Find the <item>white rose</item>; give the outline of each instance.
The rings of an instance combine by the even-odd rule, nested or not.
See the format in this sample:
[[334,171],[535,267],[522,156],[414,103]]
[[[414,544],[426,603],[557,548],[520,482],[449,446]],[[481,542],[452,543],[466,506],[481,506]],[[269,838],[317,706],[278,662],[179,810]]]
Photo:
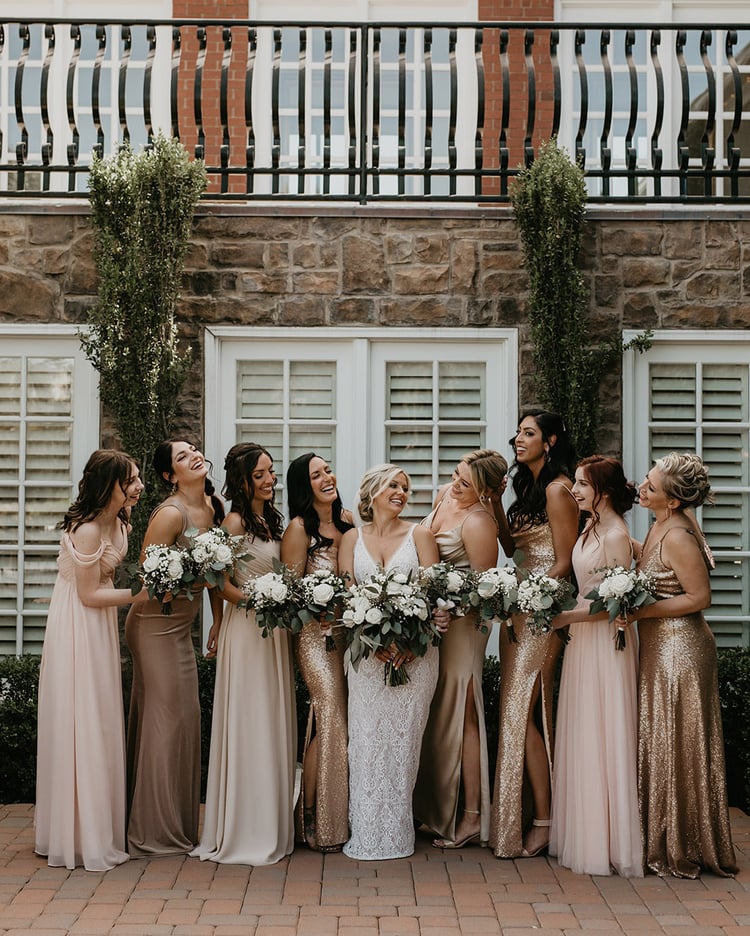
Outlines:
[[461,590],[463,583],[463,577],[460,573],[454,572],[449,572],[446,577],[447,591],[455,593]]
[[204,563],[208,558],[208,551],[202,546],[200,545],[193,548],[192,552],[192,556],[195,562],[200,565]]
[[380,609],[376,607],[372,607],[368,609],[365,615],[365,619],[368,623],[377,625],[382,621],[383,615]]
[[174,581],[178,581],[183,576],[183,566],[181,560],[175,557],[170,560],[167,570],[169,577]]
[[624,571],[623,572],[615,574],[608,578],[607,583],[607,587],[611,596],[621,597],[629,592],[633,584],[630,574]]
[[497,570],[497,577],[499,582],[506,588],[513,587],[517,584],[517,580],[515,572],[507,567]]
[[491,579],[484,578],[480,580],[477,585],[477,592],[481,598],[485,599],[493,596],[499,591],[499,584]]
[[313,588],[312,597],[315,604],[325,605],[331,600],[334,594],[334,589],[329,583],[320,583]]
[[353,613],[353,620],[356,625],[359,625],[363,623],[365,619],[365,611],[361,609],[355,609]]
[[231,548],[225,544],[220,544],[215,551],[215,560],[218,562],[226,565],[231,562],[233,557]]
[[276,603],[280,603],[286,600],[288,596],[288,586],[282,581],[277,581],[271,586],[270,593],[272,600]]
[[404,587],[404,584],[399,582],[394,579],[394,580],[389,581],[386,587],[386,594],[392,596],[405,594],[409,590]]
[[205,547],[209,547],[211,545],[213,538],[211,531],[207,531],[198,535],[194,539],[195,545],[200,545]]
[[151,554],[147,555],[143,564],[143,568],[146,573],[150,573],[156,570],[160,564],[160,557],[152,552]]

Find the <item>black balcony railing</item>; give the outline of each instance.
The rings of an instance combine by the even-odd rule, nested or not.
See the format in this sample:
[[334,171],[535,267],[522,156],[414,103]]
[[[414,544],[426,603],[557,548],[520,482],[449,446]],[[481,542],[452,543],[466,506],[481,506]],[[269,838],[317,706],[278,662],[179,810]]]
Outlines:
[[236,199],[329,199],[355,202],[420,200],[486,203],[507,201],[510,183],[521,167],[531,162],[540,142],[555,136],[585,168],[591,201],[750,202],[750,24],[695,27],[667,24],[573,26],[561,23],[397,24],[222,23],[217,21],[120,23],[30,20],[0,23],[0,195],[78,197],[85,193],[91,158],[115,152],[124,142],[146,146],[158,131],[180,138],[192,154],[205,160],[211,181],[206,197]]

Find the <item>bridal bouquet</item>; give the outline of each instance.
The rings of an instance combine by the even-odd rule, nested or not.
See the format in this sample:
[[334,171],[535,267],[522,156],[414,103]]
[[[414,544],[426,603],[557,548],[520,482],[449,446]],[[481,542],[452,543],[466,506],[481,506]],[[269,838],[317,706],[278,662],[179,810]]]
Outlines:
[[493,567],[476,575],[471,603],[479,612],[478,628],[485,634],[489,627],[483,622],[495,619],[504,620],[507,624],[509,637],[512,642],[517,642],[511,615],[518,610],[516,602],[519,584],[515,568],[508,566],[503,567]]
[[[615,567],[595,570],[604,572],[601,582],[584,597],[593,600],[588,611],[592,614],[605,610],[609,613],[609,624],[613,623],[617,617],[626,617],[628,613],[651,604],[656,600],[651,591],[651,582],[644,573],[619,566]],[[615,634],[615,649],[624,650],[626,645],[625,626],[619,625]]]
[[431,608],[443,609],[451,611],[458,616],[465,614],[470,607],[472,594],[474,589],[474,575],[471,571],[457,568],[448,562],[440,562],[420,569],[419,583]]
[[214,527],[202,533],[194,529],[185,531],[190,543],[188,552],[195,577],[209,586],[223,585],[225,575],[231,573],[237,559],[248,558],[249,555],[243,547],[244,536],[231,536],[223,527]]
[[261,627],[263,638],[268,637],[275,628],[287,629],[292,635],[300,632],[303,622],[299,612],[301,604],[299,588],[300,579],[286,566],[275,559],[273,571],[249,580],[242,586],[244,597],[240,605],[255,611],[257,624]]
[[[150,599],[155,597],[162,602],[162,614],[171,615],[171,599],[183,591],[191,601],[193,599],[191,586],[195,579],[188,551],[179,547],[160,544],[153,544],[146,547],[144,561],[138,572],[139,581],[147,589]],[[170,595],[170,600],[165,600],[165,595]]]
[[558,580],[543,574],[532,573],[518,584],[517,599],[517,607],[519,612],[527,615],[527,625],[534,635],[546,634],[552,629],[551,620],[564,610],[572,609],[576,605],[571,584],[564,580]]
[[327,569],[318,569],[301,578],[298,585],[299,597],[301,604],[298,610],[298,614],[303,624],[315,619],[320,620],[327,651],[335,650],[335,642],[333,636],[333,625],[337,610],[350,594],[344,578]]
[[[409,575],[394,571],[379,570],[373,577],[362,583],[352,586],[346,600],[342,621],[353,668],[357,670],[360,662],[379,650],[388,648],[415,656],[423,656],[430,645],[439,641],[439,633],[432,621],[428,602],[420,585]],[[384,665],[384,683],[389,686],[400,686],[410,681],[406,666],[395,668],[390,661]]]

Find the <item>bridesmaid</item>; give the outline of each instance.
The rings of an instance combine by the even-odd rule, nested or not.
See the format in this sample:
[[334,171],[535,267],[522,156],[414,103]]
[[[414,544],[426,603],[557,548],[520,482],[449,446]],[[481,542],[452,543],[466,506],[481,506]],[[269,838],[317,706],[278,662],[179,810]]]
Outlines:
[[[297,820],[298,837],[313,849],[324,852],[340,851],[349,837],[348,814],[347,701],[343,644],[329,652],[318,621],[310,621],[294,639],[296,660],[309,692],[310,706],[303,759],[302,784]],[[338,571],[338,550],[343,533],[352,528],[351,514],[343,509],[332,470],[324,458],[308,452],[292,461],[287,472],[287,493],[289,505],[290,523],[283,535],[281,546],[281,561],[301,575],[320,569]]]
[[[130,856],[156,856],[189,852],[197,842],[200,799],[200,712],[197,672],[191,629],[201,603],[182,594],[172,600],[172,615],[164,615],[156,597],[130,609],[125,625],[125,638],[133,659],[133,680],[128,728],[128,777],[130,812],[128,827],[128,841]],[[195,446],[184,440],[167,440],[157,447],[153,461],[154,470],[171,492],[152,513],[142,544],[141,561],[149,544],[188,546],[187,529],[203,531],[222,522],[224,509],[208,478],[209,464]],[[209,594],[215,621],[221,612],[221,598],[213,588]]]
[[703,868],[723,877],[737,872],[728,816],[723,738],[717,680],[716,642],[701,612],[711,603],[709,572],[714,563],[701,531],[689,510],[712,500],[707,470],[698,455],[673,453],[657,460],[640,487],[640,503],[656,517],[644,542],[638,566],[651,579],[658,602],[637,611],[630,619],[639,621],[640,653],[638,781],[645,866],[656,874],[696,879]]
[[[522,614],[513,621],[517,642],[510,641],[507,626],[500,630],[501,677],[498,751],[489,842],[497,858],[533,857],[547,848],[550,819],[552,740],[552,688],[555,669],[562,643],[553,633],[538,636],[531,633]],[[578,507],[571,493],[572,449],[562,417],[537,408],[523,413],[514,441],[513,486],[515,497],[506,519],[501,505],[497,504],[501,545],[509,558],[517,550],[523,551],[522,569],[530,573],[541,573],[560,578],[570,575],[572,550],[578,534]],[[534,820],[524,839],[527,821],[523,809],[524,778],[530,786]]]
[[113,450],[98,450],[90,456],[78,486],[78,496],[58,526],[62,531],[57,576],[49,607],[39,679],[37,771],[34,852],[47,857],[49,866],[72,869],[81,864],[88,871],[106,871],[126,861],[125,842],[125,748],[117,607],[144,600],[145,590],[134,598],[129,588],[114,588],[113,573],[127,553],[130,509],[138,502],[143,487],[135,461],[127,454]]
[[[415,816],[440,836],[432,844],[441,848],[459,848],[475,842],[487,842],[489,836],[490,802],[488,758],[482,687],[482,670],[489,633],[483,634],[477,627],[476,613],[453,619],[441,642],[439,654],[439,676],[422,745],[419,774],[415,791]],[[423,523],[435,535],[441,559],[463,569],[482,571],[496,565],[498,556],[497,523],[488,505],[493,495],[499,499],[505,484],[508,463],[499,453],[486,449],[463,455],[453,473],[452,482],[441,489],[436,498],[433,510]]]
[[241,586],[251,578],[273,571],[274,559],[278,559],[283,519],[274,505],[276,477],[270,452],[254,442],[233,445],[225,460],[226,483],[223,492],[232,505],[223,526],[234,536],[243,536],[248,556],[237,561],[231,580],[226,578],[222,596],[229,602],[222,620],[213,627],[208,637],[208,653],[218,655],[211,734],[211,744],[204,823],[200,845],[192,855],[227,864],[270,865],[292,852],[294,843],[293,802],[296,755],[296,722],[294,680],[290,639],[287,631],[275,630],[264,639],[253,612],[237,606],[244,597]]
[[556,617],[555,627],[570,626],[571,641],[564,654],[557,712],[550,854],[557,856],[560,864],[580,874],[609,875],[612,868],[623,877],[643,877],[643,871],[636,774],[637,742],[637,636],[631,629],[623,651],[615,651],[616,624],[610,625],[607,611],[592,615],[586,595],[601,581],[603,568],[619,566],[631,569],[634,551],[624,516],[638,495],[634,484],[627,482],[621,464],[614,459],[596,454],[579,462],[572,491],[581,511],[588,515],[587,523],[573,550],[573,566],[579,590],[577,607]]

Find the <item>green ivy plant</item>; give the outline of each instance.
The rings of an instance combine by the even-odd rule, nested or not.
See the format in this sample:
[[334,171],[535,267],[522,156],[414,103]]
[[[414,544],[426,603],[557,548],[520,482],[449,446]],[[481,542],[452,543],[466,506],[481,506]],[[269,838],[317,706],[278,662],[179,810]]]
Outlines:
[[159,135],[137,155],[128,144],[112,157],[94,159],[89,178],[89,193],[94,231],[94,258],[99,275],[98,302],[88,315],[88,331],[80,337],[84,351],[100,375],[100,399],[112,417],[124,450],[139,459],[148,487],[133,518],[135,544],[139,543],[152,506],[159,497],[158,483],[149,476],[153,452],[160,441],[169,435],[179,396],[191,365],[190,349],[180,349],[177,334],[176,312],[193,214],[207,183],[204,163],[190,160],[181,142]]
[[646,332],[625,344],[620,332],[606,343],[592,346],[587,318],[588,294],[579,263],[587,200],[583,171],[554,140],[542,144],[534,162],[520,172],[511,193],[511,202],[519,228],[530,288],[529,312],[535,369],[536,390],[541,404],[562,416],[568,425],[578,455],[582,457],[596,452],[600,410],[599,388],[603,377],[616,363],[627,348],[646,350],[650,345],[651,332]]

